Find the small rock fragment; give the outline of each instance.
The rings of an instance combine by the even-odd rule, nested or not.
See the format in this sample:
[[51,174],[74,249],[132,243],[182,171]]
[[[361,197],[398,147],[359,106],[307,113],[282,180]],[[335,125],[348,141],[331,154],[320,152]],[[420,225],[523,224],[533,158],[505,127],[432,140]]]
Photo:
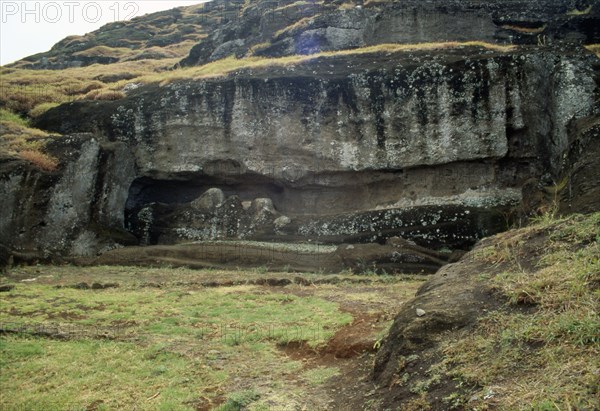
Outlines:
[[416,311],[416,315],[419,317],[421,317],[425,315],[426,313],[423,309],[417,308]]
[[291,222],[291,219],[289,217],[285,216],[281,216],[277,218],[274,221],[275,226],[279,229],[282,228],[287,225]]

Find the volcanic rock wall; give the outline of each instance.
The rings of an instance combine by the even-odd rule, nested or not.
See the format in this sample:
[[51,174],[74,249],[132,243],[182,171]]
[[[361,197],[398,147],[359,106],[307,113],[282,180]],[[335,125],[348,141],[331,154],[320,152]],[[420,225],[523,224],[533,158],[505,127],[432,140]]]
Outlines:
[[600,35],[600,21],[597,2],[566,0],[515,0],[509,1],[443,0],[363,1],[349,2],[344,0],[325,2],[281,0],[255,2],[229,1],[213,1],[205,5],[206,11],[223,16],[222,24],[210,33],[209,37],[194,47],[181,65],[199,65],[234,54],[239,58],[247,55],[268,56],[281,56],[347,49],[385,43],[419,43],[445,41],[468,41],[475,40],[516,44],[548,45],[566,43],[593,43]]
[[[598,116],[597,58],[575,43],[594,34],[584,23],[598,17],[594,8],[575,23],[564,15],[575,4],[560,2],[546,10],[525,2],[528,8],[501,9],[491,5],[462,7],[460,14],[486,40],[498,40],[498,24],[522,19],[525,13],[553,29],[555,44],[524,45],[511,50],[459,45],[435,50],[386,51],[322,56],[298,63],[240,70],[215,78],[129,88],[127,98],[116,101],[75,101],[50,110],[37,120],[36,126],[66,135],[47,147],[61,160],[61,169],[49,175],[11,158],[1,159],[0,206],[5,211],[0,218],[0,242],[13,249],[43,254],[92,255],[123,244],[172,244],[197,240],[233,239],[334,244],[384,242],[397,235],[434,250],[466,249],[481,237],[504,229],[522,200],[522,189],[541,179],[546,185],[558,183],[565,152],[571,143],[573,124]],[[415,14],[414,24],[423,25],[436,12],[440,23],[459,12],[454,2],[445,8],[435,2],[422,7],[389,5],[388,13],[362,18],[360,7],[344,13],[348,20],[372,26],[367,37],[376,43],[395,40],[424,41],[397,30],[420,33],[406,25],[410,9]],[[295,41],[311,30],[312,20],[296,35],[286,32]],[[337,22],[341,10],[326,15]],[[211,38],[197,47],[211,47]],[[567,36],[568,28],[581,36]],[[236,27],[252,22],[244,18]],[[189,58],[199,58],[194,49]],[[221,46],[230,40],[219,38]]]
[[[84,234],[67,233],[60,223],[48,227],[55,239],[36,234],[37,246],[87,253],[97,251],[88,239],[105,237],[96,227],[126,228],[143,244],[170,244],[184,241],[228,238],[285,241],[318,241],[330,243],[383,241],[397,234],[432,248],[466,248],[483,235],[503,229],[508,214],[521,200],[521,186],[530,178],[557,172],[561,155],[568,144],[567,125],[574,118],[593,114],[595,89],[591,62],[595,58],[581,53],[567,54],[536,48],[510,54],[474,49],[439,52],[319,58],[294,66],[242,71],[223,78],[140,88],[121,101],[97,103],[77,102],[49,111],[37,125],[66,134],[92,132],[97,140],[86,140],[80,148],[80,158],[69,165],[50,200],[48,220],[54,221],[63,186],[80,193],[75,215],[88,226]],[[61,243],[57,238],[72,238],[79,248]],[[73,173],[83,168],[77,186],[73,187]]]

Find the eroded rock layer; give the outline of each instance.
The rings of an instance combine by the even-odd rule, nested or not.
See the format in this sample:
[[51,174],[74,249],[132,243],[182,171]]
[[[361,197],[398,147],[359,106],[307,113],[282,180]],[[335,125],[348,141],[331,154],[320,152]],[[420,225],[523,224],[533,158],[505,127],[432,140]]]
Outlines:
[[[197,241],[246,240],[319,244],[384,243],[397,235],[419,246],[446,252],[468,248],[481,237],[503,230],[522,203],[523,186],[529,199],[541,181],[560,190],[565,154],[585,127],[576,124],[595,124],[598,112],[597,57],[577,44],[596,32],[577,28],[597,16],[594,8],[586,9],[568,27],[581,35],[569,37],[557,22],[571,21],[563,11],[575,6],[561,3],[560,11],[529,9],[552,30],[554,42],[500,49],[484,45],[453,45],[432,50],[389,50],[323,55],[299,62],[242,69],[215,77],[128,88],[127,97],[116,101],[75,101],[50,110],[38,119],[35,126],[66,135],[47,147],[62,160],[60,170],[50,175],[9,157],[1,160],[0,201],[0,242],[12,249],[48,255],[94,255],[122,245],[166,245]],[[480,39],[499,42],[497,24],[514,22],[522,11],[507,20],[489,7],[470,7],[461,11],[483,21]],[[457,12],[454,7],[415,7],[413,12],[451,17]],[[407,18],[408,9],[391,5],[390,14],[378,14],[380,20]],[[378,34],[387,26],[379,21],[366,37],[380,43],[393,41]],[[327,15],[330,20],[365,12],[361,7],[346,12],[339,8]],[[312,20],[294,36],[286,31],[296,41],[310,31]],[[429,40],[391,32],[408,42]],[[354,19],[367,25],[370,17]],[[202,43],[206,48],[216,40],[212,38]],[[593,133],[583,145],[593,144]],[[326,34],[336,31],[327,23]]]

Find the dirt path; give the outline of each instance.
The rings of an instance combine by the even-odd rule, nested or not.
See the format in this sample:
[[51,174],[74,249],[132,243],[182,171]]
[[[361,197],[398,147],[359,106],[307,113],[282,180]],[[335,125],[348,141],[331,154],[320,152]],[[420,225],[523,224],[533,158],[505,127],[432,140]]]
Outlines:
[[[339,304],[342,310],[351,314],[353,318],[352,323],[339,330],[323,348],[315,349],[301,343],[292,343],[280,348],[282,352],[291,359],[303,361],[305,370],[316,369],[322,367],[335,367],[339,369],[339,373],[318,386],[305,386],[305,390],[310,401],[310,409],[349,411],[370,409],[370,397],[375,394],[375,387],[371,379],[374,356],[378,349],[382,336],[386,334],[392,318],[412,292],[406,292],[406,298],[398,298],[398,293],[381,286],[365,285],[354,285],[348,299],[342,294],[332,294],[312,289],[288,290],[293,294],[301,296],[316,295]],[[364,298],[358,300],[352,299],[358,295],[378,295],[379,298],[368,299]]]

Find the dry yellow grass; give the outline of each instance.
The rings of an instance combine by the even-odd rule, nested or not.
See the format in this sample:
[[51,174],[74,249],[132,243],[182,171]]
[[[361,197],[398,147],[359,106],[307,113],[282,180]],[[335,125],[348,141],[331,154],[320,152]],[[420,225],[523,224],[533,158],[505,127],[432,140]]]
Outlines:
[[347,10],[352,9],[356,7],[356,4],[353,2],[344,2],[346,3],[342,3],[338,8],[340,10]]
[[35,70],[12,68],[0,68],[0,75],[2,79],[2,89],[0,93],[0,104],[16,112],[26,113],[43,103],[63,103],[82,98],[92,90],[120,90],[123,86],[134,80],[123,80],[105,83],[95,79],[108,75],[138,77],[168,70],[179,62],[179,57],[171,59],[130,61],[104,65],[97,64],[79,68],[70,68],[63,70]]
[[43,103],[39,104],[29,111],[28,114],[31,118],[35,118],[40,116],[47,111],[52,108],[56,107],[60,104],[56,102],[46,102],[48,103]]
[[273,10],[274,12],[279,11],[285,10],[291,8],[300,6],[305,5],[322,5],[324,1],[316,2],[312,2],[301,0],[293,3],[292,3],[278,7]]
[[567,11],[567,15],[572,16],[580,16],[590,14],[592,10],[593,7],[594,6],[590,5],[588,7],[583,10],[574,9],[568,12]]
[[274,38],[282,37],[281,36],[288,33],[292,33],[297,30],[307,27],[311,23],[313,19],[319,16],[319,14],[316,14],[312,16],[305,17],[286,27],[274,33]]
[[86,57],[104,57],[121,58],[130,55],[134,52],[132,50],[124,47],[118,48],[114,48],[106,46],[97,46],[92,48],[91,48],[74,53],[74,55]]
[[256,44],[249,49],[247,55],[248,57],[256,55],[256,53],[266,49],[267,48],[272,44],[268,42],[264,42],[262,43]]
[[103,100],[110,101],[117,100],[121,99],[125,97],[125,93],[121,91],[110,90],[106,90],[93,90],[86,94],[84,99],[91,100]]
[[478,41],[468,42],[450,42],[407,44],[383,44],[353,49],[323,52],[307,55],[296,55],[277,58],[257,57],[248,57],[241,59],[230,57],[215,61],[202,66],[187,68],[140,77],[135,80],[144,83],[156,83],[167,84],[177,80],[210,78],[223,76],[236,70],[245,69],[271,67],[285,67],[322,57],[327,58],[341,56],[381,53],[396,53],[414,51],[428,51],[443,50],[470,47],[476,47],[501,52],[507,52],[516,50],[517,46],[495,44]]
[[59,162],[56,158],[40,151],[34,150],[23,150],[18,153],[19,157],[29,162],[43,170],[51,172],[56,170],[58,168]]
[[514,25],[502,25],[501,27],[504,29],[515,31],[524,34],[539,34],[543,32],[546,28],[547,26],[545,23],[542,27],[536,28],[532,28]]
[[0,109],[0,152],[13,156],[16,156],[28,161],[46,171],[54,171],[58,166],[58,160],[44,151],[46,144],[52,136],[41,130],[29,127],[27,121],[12,113],[4,109]]
[[392,1],[389,0],[366,0],[363,5],[366,6],[371,6],[384,3],[388,3]]
[[384,52],[389,52],[393,53],[397,52],[414,51],[441,50],[468,47],[477,47],[502,52],[507,52],[516,50],[516,46],[510,45],[504,45],[479,41],[470,41],[466,42],[436,42],[409,44],[396,44],[390,43],[371,46],[354,49],[329,52],[320,53],[327,56],[332,55],[345,55]]
[[596,56],[600,58],[600,44],[589,44],[591,45],[586,45],[585,48],[595,54],[596,54]]
[[[132,82],[141,83],[160,83],[165,84],[176,80],[209,78],[223,76],[240,69],[289,66],[322,57],[326,58],[374,53],[397,53],[415,51],[432,51],[472,47],[502,52],[509,52],[515,50],[516,46],[495,44],[477,41],[468,42],[448,42],[405,44],[383,44],[353,49],[318,53],[310,55],[297,55],[275,58],[250,56],[242,59],[231,57],[212,62],[202,66],[171,70],[179,62],[179,58],[155,60],[125,61],[108,65],[97,64],[80,68],[71,68],[63,70],[29,70],[13,68],[0,68],[0,74],[3,80],[3,89],[0,95],[0,104],[16,112],[26,113],[39,106],[41,107],[35,113],[43,112],[51,104],[62,103],[84,98],[95,98],[100,95],[107,98],[119,98],[124,96],[120,92],[125,85]],[[128,78],[111,82],[102,82],[95,79],[110,75],[117,77],[122,74]]]
[[192,40],[186,40],[182,42],[164,47],[159,47],[164,51],[169,53],[173,53],[174,57],[182,58],[187,57],[192,47],[196,45],[201,40],[209,36],[206,34],[196,34],[196,39]]

